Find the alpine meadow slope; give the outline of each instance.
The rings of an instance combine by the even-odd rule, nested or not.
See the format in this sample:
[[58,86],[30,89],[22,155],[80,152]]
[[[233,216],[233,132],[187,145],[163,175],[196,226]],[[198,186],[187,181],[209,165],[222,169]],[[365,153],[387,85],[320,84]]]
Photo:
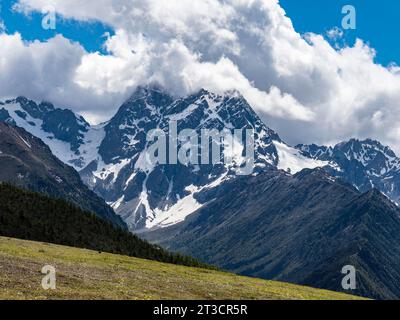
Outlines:
[[[0,260],[2,264],[0,271],[0,282],[6,290],[0,290],[0,299],[55,300],[178,300],[184,299],[211,300],[360,300],[361,298],[340,293],[277,282],[239,276],[229,273],[198,268],[192,268],[136,258],[62,246],[0,237]],[[38,285],[42,276],[39,272],[44,264],[54,264],[63,276],[57,279],[57,290],[44,290]]]

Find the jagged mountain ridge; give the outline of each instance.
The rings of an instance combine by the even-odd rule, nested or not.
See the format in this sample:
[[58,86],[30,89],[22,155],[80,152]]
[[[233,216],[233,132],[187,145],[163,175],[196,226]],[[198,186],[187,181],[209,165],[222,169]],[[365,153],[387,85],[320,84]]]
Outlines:
[[329,165],[325,167],[326,171],[334,177],[340,178],[354,186],[363,193],[375,188],[379,190],[397,203],[400,203],[400,159],[391,148],[383,145],[378,141],[370,139],[363,140],[351,139],[351,140],[340,143],[333,147],[313,145],[299,145],[295,147],[311,158],[329,162]]
[[[22,98],[7,101],[0,106],[3,116],[3,120],[24,128],[32,134],[41,138],[63,162],[73,166],[79,171],[84,182],[105,199],[134,231],[158,227],[162,227],[182,221],[190,214],[207,202],[213,200],[202,195],[237,176],[237,170],[243,166],[244,146],[239,144],[234,148],[233,161],[230,165],[182,165],[184,164],[148,166],[145,160],[149,145],[146,140],[146,135],[149,130],[158,128],[167,132],[170,121],[176,121],[178,133],[184,129],[192,129],[199,133],[203,129],[231,130],[236,129],[255,129],[255,151],[254,174],[273,168],[289,169],[294,173],[304,168],[312,168],[327,164],[303,156],[299,151],[285,144],[276,133],[264,124],[239,92],[233,91],[220,95],[203,90],[184,98],[174,98],[158,86],[139,87],[135,92],[119,109],[116,115],[109,122],[96,126],[91,126],[81,117],[66,109],[58,109],[48,103],[38,103]],[[69,114],[70,125],[65,125],[60,113]],[[68,138],[69,131],[78,138]]]

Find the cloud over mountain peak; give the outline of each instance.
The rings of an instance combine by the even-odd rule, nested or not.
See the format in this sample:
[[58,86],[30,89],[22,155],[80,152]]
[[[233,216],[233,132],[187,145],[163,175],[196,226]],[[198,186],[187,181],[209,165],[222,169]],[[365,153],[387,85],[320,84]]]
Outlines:
[[108,55],[86,52],[79,43],[73,43],[61,36],[42,42],[25,43],[18,34],[0,33],[0,53],[5,63],[0,64],[0,96],[16,96],[21,94],[48,100],[71,107],[93,121],[98,121],[109,117],[115,110],[134,90],[136,86],[152,82],[159,82],[173,94],[183,96],[203,88],[218,92],[234,89],[239,90],[260,116],[292,144],[308,142],[329,143],[355,136],[362,138],[373,137],[395,147],[400,139],[397,123],[400,118],[398,104],[400,92],[400,81],[397,67],[386,68],[374,62],[375,51],[359,39],[353,47],[333,48],[322,35],[313,34],[299,35],[277,0],[263,1],[238,0],[222,1],[215,0],[173,1],[137,0],[116,0],[86,1],[84,5],[75,0],[19,0],[18,9],[23,12],[41,11],[44,6],[53,5],[60,17],[82,21],[99,21],[112,27],[116,33],[104,39]]

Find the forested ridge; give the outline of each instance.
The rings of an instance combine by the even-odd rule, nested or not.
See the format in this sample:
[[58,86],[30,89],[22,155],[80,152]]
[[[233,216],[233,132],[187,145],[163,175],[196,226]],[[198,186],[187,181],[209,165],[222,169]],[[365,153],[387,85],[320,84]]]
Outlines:
[[97,216],[61,199],[54,199],[41,194],[17,188],[9,184],[0,183],[0,235],[10,237],[28,240],[39,241],[124,255],[170,263],[188,266],[212,268],[190,257],[168,252],[160,247],[153,245]]

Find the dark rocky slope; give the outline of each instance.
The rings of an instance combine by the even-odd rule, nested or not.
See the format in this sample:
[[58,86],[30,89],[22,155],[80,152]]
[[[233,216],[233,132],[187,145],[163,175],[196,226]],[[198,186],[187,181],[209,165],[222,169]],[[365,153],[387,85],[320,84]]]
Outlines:
[[187,218],[185,222],[170,228],[159,229],[144,236],[148,239],[161,243],[169,248],[193,255],[207,262],[241,274],[302,284],[338,291],[342,291],[341,282],[343,276],[341,272],[343,265],[353,265],[357,270],[357,290],[350,293],[375,298],[400,298],[400,226],[399,209],[389,200],[377,190],[362,194],[350,185],[334,180],[321,169],[303,171],[293,176],[277,171],[272,171],[253,177],[239,179],[219,190],[214,196],[215,200]]
[[84,185],[78,173],[73,169],[56,158],[51,152],[48,146],[39,139],[22,129],[5,123],[0,122],[0,181],[7,182],[22,188],[46,194],[53,197],[65,199],[75,204],[84,209],[94,213],[103,218],[108,220],[121,227],[126,228],[126,225],[102,199]]

